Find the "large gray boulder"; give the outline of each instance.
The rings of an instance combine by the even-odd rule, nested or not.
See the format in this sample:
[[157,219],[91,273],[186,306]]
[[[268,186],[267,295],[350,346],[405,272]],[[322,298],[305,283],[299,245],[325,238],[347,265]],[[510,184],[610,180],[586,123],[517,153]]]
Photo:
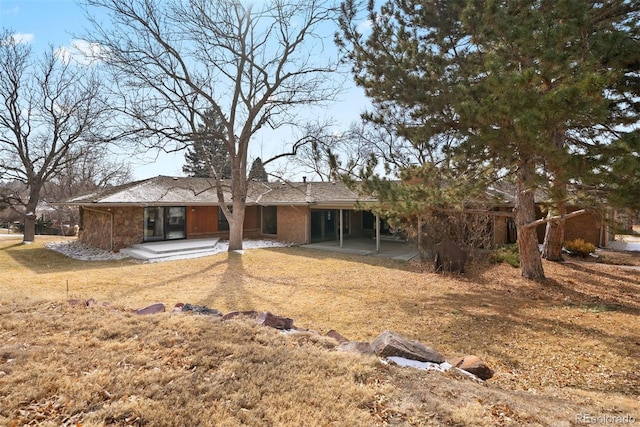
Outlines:
[[394,356],[424,362],[442,363],[446,360],[439,352],[417,341],[409,340],[394,332],[386,330],[371,343],[371,347],[377,356],[384,357]]

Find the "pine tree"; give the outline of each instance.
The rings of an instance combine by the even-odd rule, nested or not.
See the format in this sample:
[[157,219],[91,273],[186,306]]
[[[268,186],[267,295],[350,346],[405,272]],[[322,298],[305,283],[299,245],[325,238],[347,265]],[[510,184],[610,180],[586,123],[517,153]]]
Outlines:
[[216,114],[213,110],[208,110],[205,114],[205,122],[199,125],[199,129],[198,136],[194,143],[188,147],[185,153],[185,164],[182,171],[190,177],[202,177],[211,178],[216,176],[220,179],[229,179],[231,176],[231,165],[226,144],[222,136],[225,131],[224,123]]
[[249,174],[249,179],[252,180],[262,182],[268,182],[268,175],[265,169],[260,157],[257,157],[253,162]]
[[[547,189],[553,208],[562,209],[567,198],[566,183],[580,181],[584,170],[576,165],[575,156],[591,150],[594,141],[610,146],[624,131],[594,133],[621,123],[612,112],[612,87],[622,81],[627,69],[623,55],[602,54],[606,52],[619,53],[619,42],[636,54],[639,40],[630,33],[637,21],[640,4],[623,0],[577,2],[568,0],[512,1],[457,0],[451,1],[388,0],[376,11],[373,2],[369,3],[369,19],[373,30],[365,37],[359,33],[353,0],[343,4],[341,45],[352,63],[356,81],[373,100],[377,112],[364,117],[370,120],[389,123],[415,145],[432,144],[439,157],[424,159],[434,165],[429,169],[446,167],[455,178],[461,171],[472,178],[471,170],[505,171],[514,176],[517,186],[516,221],[523,276],[535,280],[544,278],[535,229],[540,223],[535,216],[534,192],[539,189]],[[581,135],[591,135],[590,142]],[[547,221],[555,221],[553,214]],[[462,181],[454,178],[455,185]]]

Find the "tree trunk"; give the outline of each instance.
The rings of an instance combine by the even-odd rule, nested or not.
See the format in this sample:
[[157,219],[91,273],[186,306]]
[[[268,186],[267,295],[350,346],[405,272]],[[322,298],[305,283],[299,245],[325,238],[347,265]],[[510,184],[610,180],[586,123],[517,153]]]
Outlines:
[[243,230],[246,206],[246,199],[248,183],[246,177],[246,164],[242,163],[242,158],[238,158],[233,162],[232,175],[232,207],[231,218],[228,218],[229,226],[229,252],[243,250]]
[[[544,244],[542,257],[550,261],[562,261],[562,248],[564,243],[565,225],[565,220],[563,218],[559,220],[547,222],[545,230]],[[547,215],[549,218],[557,215],[564,216],[566,213],[566,203],[563,201],[558,201],[556,209],[550,209]]]
[[516,196],[515,219],[518,237],[518,242],[521,270],[521,275],[526,278],[531,280],[540,281],[545,279],[540,254],[538,247],[538,241],[535,227],[526,227],[535,220],[535,209],[533,184],[532,180],[534,173],[534,166],[532,161],[523,161],[518,169],[517,176],[517,187],[518,191]]
[[35,240],[35,219],[36,221],[35,209],[31,210],[27,209],[27,213],[24,216],[24,226],[23,243],[26,244],[33,243]]
[[230,252],[243,249],[243,228],[245,213],[245,204],[243,201],[242,203],[234,201],[233,204],[233,210],[232,215],[233,219],[229,221],[229,244],[228,251]]
[[565,139],[565,133],[564,129],[556,129],[553,133],[553,141],[555,146],[559,152],[557,158],[551,163],[553,170],[553,182],[551,190],[551,194],[553,205],[549,210],[547,217],[561,216],[561,219],[556,221],[550,221],[546,223],[542,257],[550,261],[562,261],[562,248],[564,243],[566,206],[567,190],[565,171],[566,165],[561,162],[563,156],[559,153],[564,153]]

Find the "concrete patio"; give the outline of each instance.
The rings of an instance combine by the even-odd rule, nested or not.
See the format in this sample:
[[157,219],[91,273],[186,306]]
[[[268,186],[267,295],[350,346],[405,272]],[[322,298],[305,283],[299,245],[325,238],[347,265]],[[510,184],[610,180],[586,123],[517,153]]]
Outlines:
[[343,241],[342,249],[338,240],[313,243],[300,246],[304,248],[354,254],[387,258],[398,260],[407,261],[418,257],[418,252],[415,246],[409,244],[403,241],[391,240],[380,240],[380,250],[376,252],[376,243],[374,239],[354,238],[348,238]]
[[215,249],[220,238],[204,238],[200,239],[178,240],[150,242],[135,244],[130,248],[124,248],[119,251],[126,254],[130,257],[146,261],[154,261],[176,259],[192,258],[210,255],[216,253]]
[[[207,238],[203,239],[192,239],[168,241],[150,242],[136,244],[129,248],[125,248],[120,251],[134,258],[150,262],[164,261],[178,259],[192,258],[211,255],[220,251],[218,238]],[[380,250],[376,252],[376,243],[374,239],[354,238],[346,238],[341,249],[338,241],[327,241],[303,245],[299,247],[319,250],[387,258],[404,261],[408,261],[418,256],[417,248],[402,241],[384,239],[380,241]]]

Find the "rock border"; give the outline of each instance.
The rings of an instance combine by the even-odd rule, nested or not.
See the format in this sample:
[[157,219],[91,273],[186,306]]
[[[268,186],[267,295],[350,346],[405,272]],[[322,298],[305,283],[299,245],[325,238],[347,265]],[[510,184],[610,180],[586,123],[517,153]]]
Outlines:
[[[365,355],[375,355],[381,358],[386,363],[393,363],[399,366],[416,368],[426,370],[435,370],[443,372],[455,370],[483,382],[493,377],[496,372],[475,355],[467,355],[454,359],[450,364],[440,352],[418,341],[411,340],[394,331],[385,330],[371,342],[351,341],[338,332],[332,329],[323,335],[335,340],[337,344],[336,351],[340,351]],[[275,329],[287,333],[308,332],[320,335],[318,332],[294,326],[294,319],[277,315],[270,312],[244,311],[234,311],[224,314],[219,310],[200,305],[178,302],[169,314],[184,313],[211,316],[222,321],[229,321],[242,318],[254,320],[257,324]],[[166,304],[160,302],[130,311],[138,315],[151,315],[166,312]],[[95,299],[91,298],[87,300],[72,299],[67,301],[69,305],[75,307],[90,307],[98,305]],[[100,306],[113,308],[112,303],[104,302]]]

